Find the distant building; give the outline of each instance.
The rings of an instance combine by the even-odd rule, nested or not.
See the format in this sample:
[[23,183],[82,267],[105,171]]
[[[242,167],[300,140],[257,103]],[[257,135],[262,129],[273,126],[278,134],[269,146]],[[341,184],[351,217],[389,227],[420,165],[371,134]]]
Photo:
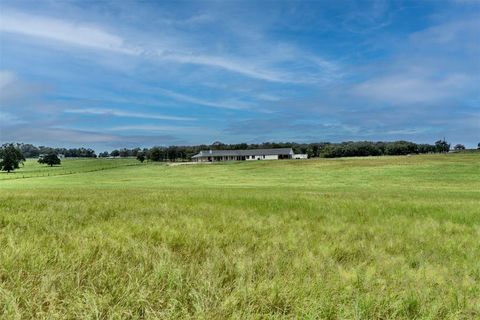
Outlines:
[[294,154],[293,157],[293,159],[308,159],[308,155],[306,154]]
[[[240,150],[212,150],[200,151],[199,153],[192,157],[192,160],[198,162],[206,162],[229,161],[239,161],[262,160],[295,159],[295,154],[291,148],[279,148],[275,149],[262,149]],[[299,155],[302,156],[307,156],[305,155]]]

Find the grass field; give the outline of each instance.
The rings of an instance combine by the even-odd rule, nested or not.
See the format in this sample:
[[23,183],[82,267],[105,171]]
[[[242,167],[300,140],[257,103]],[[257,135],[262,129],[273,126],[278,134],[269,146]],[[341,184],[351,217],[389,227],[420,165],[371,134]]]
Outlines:
[[202,165],[169,166],[162,164],[140,164],[132,160],[64,160],[61,167],[48,168],[29,160],[22,169],[10,174],[0,173],[0,319],[138,319],[169,318],[222,319],[229,318],[382,319],[480,319],[480,153],[465,154],[296,161],[249,162]]

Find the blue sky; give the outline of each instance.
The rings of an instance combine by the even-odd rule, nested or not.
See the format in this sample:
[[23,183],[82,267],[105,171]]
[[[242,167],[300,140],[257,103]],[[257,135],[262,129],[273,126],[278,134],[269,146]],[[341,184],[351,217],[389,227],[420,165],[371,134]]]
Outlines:
[[300,142],[362,140],[407,140],[431,143],[440,138],[474,147],[480,140],[480,1],[318,1],[314,2],[286,1],[206,1],[202,2],[112,1],[4,1],[0,2],[0,142],[13,141],[55,146],[88,146],[100,151],[121,147],[211,143],[218,140],[227,143],[275,141],[295,141]]

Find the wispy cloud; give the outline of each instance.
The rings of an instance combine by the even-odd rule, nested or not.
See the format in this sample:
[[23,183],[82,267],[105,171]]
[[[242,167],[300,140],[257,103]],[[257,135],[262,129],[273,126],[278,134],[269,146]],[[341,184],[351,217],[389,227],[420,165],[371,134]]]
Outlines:
[[255,96],[257,97],[257,98],[262,100],[275,102],[278,101],[282,100],[282,98],[276,95],[265,93],[261,93]]
[[129,147],[161,145],[182,144],[186,141],[170,134],[130,135],[124,135],[91,130],[82,130],[67,128],[52,127],[40,128],[22,127],[17,127],[19,130],[14,134],[11,132],[6,132],[0,141],[12,141],[42,144],[46,141],[55,141],[55,146],[68,146],[77,145],[95,147],[95,146],[110,147]]
[[385,102],[396,104],[410,103],[435,102],[459,96],[467,84],[471,83],[472,79],[466,75],[462,74],[452,74],[438,79],[430,76],[423,76],[413,73],[402,73],[404,74],[391,75],[372,79],[354,87],[353,92],[357,95]]
[[222,69],[241,74],[253,78],[275,82],[298,82],[299,79],[295,80],[295,79],[278,71],[269,70],[263,67],[253,65],[252,61],[244,61],[234,58],[227,58],[215,56],[195,55],[194,54],[188,55],[179,53],[161,52],[157,52],[159,57],[163,59],[181,63],[204,65]]
[[13,72],[5,70],[0,70],[0,90],[4,90],[6,86],[12,83],[16,80],[16,78]]
[[232,109],[236,110],[249,109],[255,107],[246,103],[235,101],[213,101],[202,99],[179,93],[170,90],[162,89],[155,90],[162,95],[176,100],[190,103],[196,105],[225,109]]
[[[135,44],[126,37],[119,35],[112,31],[108,31],[99,25],[87,24],[48,17],[38,16],[11,10],[5,9],[0,20],[0,31],[45,39],[79,47],[102,50],[145,58],[155,59],[161,61],[204,66],[211,67],[239,74],[251,78],[273,82],[286,83],[303,83],[317,80],[310,76],[305,78],[287,71],[282,71],[254,61],[253,57],[245,58],[228,55],[211,55],[201,54],[196,47],[184,47],[178,43],[170,42],[163,43],[161,47]],[[313,63],[322,68],[319,72],[328,71],[332,64],[324,59],[316,57]],[[297,62],[303,59],[312,60],[311,54],[303,56],[299,54],[293,61]]]
[[0,126],[9,126],[19,124],[23,124],[27,122],[11,114],[4,112],[0,111]]
[[129,48],[121,37],[108,32],[97,26],[72,23],[67,21],[51,18],[41,17],[10,10],[2,10],[2,19],[0,19],[0,31],[25,35],[33,37],[38,37],[78,46],[112,51],[129,54],[136,54],[139,52],[133,48]]
[[[412,33],[409,38],[413,43],[424,46],[434,44],[444,45],[447,44],[458,44],[458,40],[468,38],[472,40],[478,39],[475,41],[468,41],[463,43],[464,46],[470,49],[475,47],[477,52],[480,48],[479,35],[478,29],[480,28],[480,13],[471,17],[465,17],[464,19],[451,21],[435,25],[427,28],[423,30]],[[448,47],[444,47],[444,49],[449,49]]]
[[148,124],[144,125],[132,125],[116,126],[108,128],[107,131],[115,132],[136,131],[157,132],[170,132],[194,134],[198,134],[202,135],[209,134],[219,134],[220,132],[219,130],[213,129],[209,127],[191,126],[186,126],[164,125],[157,125]]
[[480,52],[480,43],[479,39],[480,22],[479,18],[466,17],[461,20],[455,20],[437,24],[410,34],[405,43],[398,45],[397,53],[384,63],[377,66],[370,66],[371,76],[362,82],[354,85],[352,91],[354,95],[398,105],[417,103],[449,103],[453,100],[464,100],[466,96],[474,97],[479,95],[478,86],[480,67],[478,56]]
[[389,1],[379,0],[373,0],[375,1],[363,2],[361,7],[346,14],[341,16],[342,25],[343,29],[353,33],[366,34],[386,27],[392,23],[392,18],[393,12],[388,10],[389,8]]
[[151,114],[132,112],[118,110],[112,109],[90,108],[78,108],[76,109],[67,109],[63,111],[66,113],[77,114],[90,115],[113,116],[118,117],[137,118],[148,119],[169,120],[184,121],[188,121],[197,120],[194,118],[186,117],[172,116],[157,114]]

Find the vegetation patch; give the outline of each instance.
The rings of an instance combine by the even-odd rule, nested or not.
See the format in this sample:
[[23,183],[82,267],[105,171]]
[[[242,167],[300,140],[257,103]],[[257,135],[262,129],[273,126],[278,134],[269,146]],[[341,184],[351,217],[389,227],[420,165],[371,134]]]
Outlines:
[[480,317],[479,255],[480,203],[480,153],[457,153],[431,155],[310,160],[306,161],[244,162],[215,165],[168,166],[128,159],[62,159],[61,166],[50,167],[29,159],[18,170],[0,175],[0,318],[11,319],[134,319],[177,318],[206,319],[247,318],[290,319],[294,318],[347,319],[474,319]]

